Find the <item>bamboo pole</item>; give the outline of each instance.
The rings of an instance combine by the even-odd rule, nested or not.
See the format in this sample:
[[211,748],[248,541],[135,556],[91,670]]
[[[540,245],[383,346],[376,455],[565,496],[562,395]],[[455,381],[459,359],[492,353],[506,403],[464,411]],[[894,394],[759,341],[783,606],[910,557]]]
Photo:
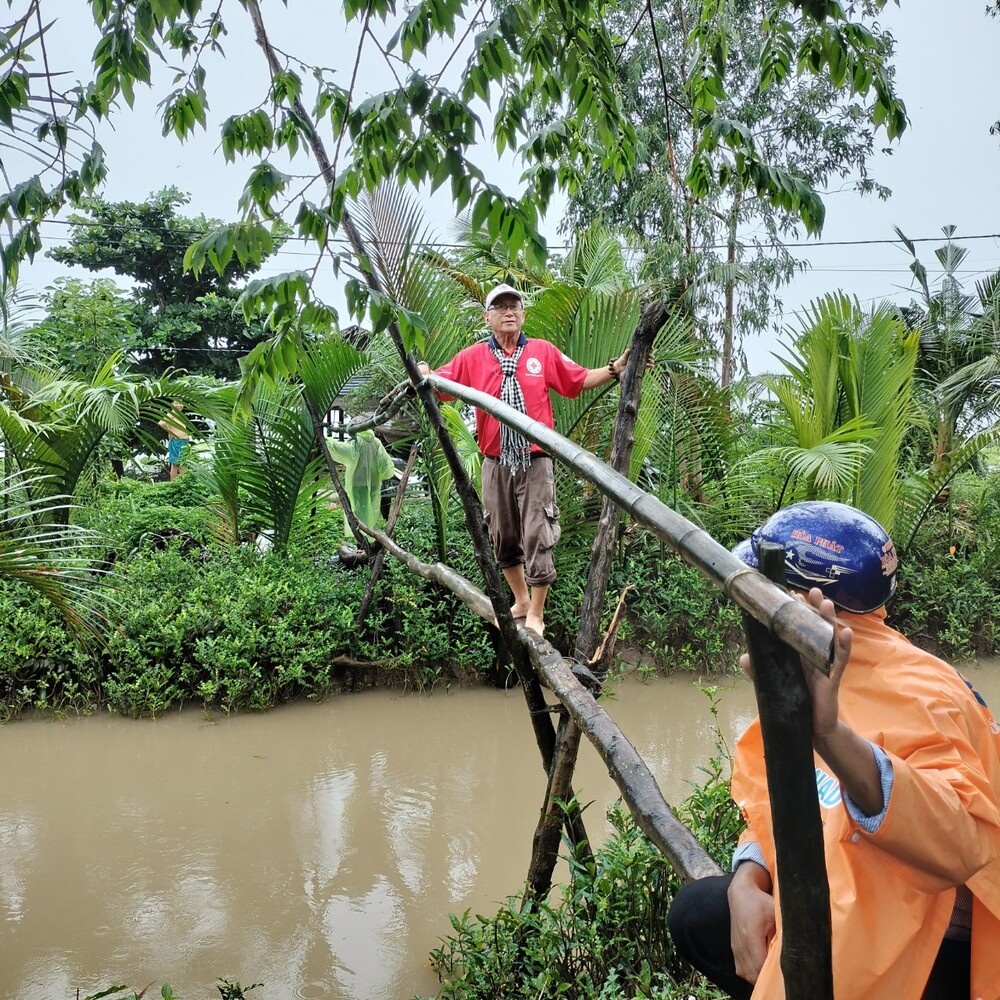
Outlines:
[[[786,996],[795,1000],[833,1000],[830,899],[826,870],[822,826],[817,795],[813,750],[811,701],[797,653],[772,635],[764,626],[745,613],[744,620],[759,714],[775,847],[778,863],[776,880],[782,923],[781,965]],[[774,581],[784,581],[784,548],[770,543],[761,543],[757,552],[762,573]]]
[[[574,673],[574,661],[566,660],[545,639],[539,639],[518,625],[519,638],[535,670],[566,709],[574,722],[597,749],[637,823],[685,881],[721,873],[718,867],[668,806],[654,777],[641,757],[616,724]],[[445,586],[485,621],[493,622],[492,607],[485,594],[453,569],[441,563],[427,564],[400,546],[380,530],[362,524],[363,529],[415,574]]]
[[706,532],[636,485],[584,449],[538,421],[529,418],[489,395],[430,373],[424,380],[438,390],[485,410],[538,445],[596,486],[635,521],[665,542],[775,636],[793,648],[812,666],[825,674],[829,674],[834,636],[832,627],[762,575],[748,567]]

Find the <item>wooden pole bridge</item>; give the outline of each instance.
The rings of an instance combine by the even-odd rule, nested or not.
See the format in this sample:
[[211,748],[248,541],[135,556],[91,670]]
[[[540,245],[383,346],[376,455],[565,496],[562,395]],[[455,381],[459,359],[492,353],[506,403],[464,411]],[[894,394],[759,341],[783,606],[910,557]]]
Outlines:
[[[668,317],[669,306],[659,302],[644,305],[621,388],[610,466],[538,424],[524,419],[493,399],[435,377],[423,378],[394,320],[387,328],[449,464],[483,578],[484,592],[443,565],[430,566],[396,547],[387,534],[370,532],[376,543],[416,571],[439,581],[496,624],[520,680],[547,779],[546,798],[534,842],[527,888],[539,897],[549,890],[563,824],[574,845],[587,842],[580,810],[573,807],[571,781],[580,737],[585,734],[602,756],[637,822],[685,880],[719,871],[664,800],[654,778],[629,742],[594,698],[611,646],[597,643],[598,614],[607,584],[613,540],[622,511],[653,533],[725,591],[744,611],[748,642],[755,662],[770,667],[753,671],[764,740],[777,855],[781,869],[778,898],[783,918],[782,968],[788,1000],[832,1000],[829,898],[812,761],[809,701],[797,657],[819,670],[830,669],[833,629],[791,599],[779,586],[744,566],[703,531],[626,479],[642,377],[655,335]],[[434,387],[491,412],[595,485],[605,496],[584,600],[575,660],[566,661],[548,644],[517,627],[511,617],[506,589],[487,538],[479,500],[440,414]],[[338,172],[300,95],[290,101],[328,190],[336,188]],[[344,209],[339,223],[370,290],[384,296],[386,289],[351,214]],[[309,405],[318,444],[355,536],[365,543],[325,440],[319,414]],[[273,79],[282,72],[282,62],[267,33],[257,0],[244,4]],[[541,686],[543,681],[558,700],[561,718],[557,729]],[[396,507],[402,502],[404,480],[397,494]],[[780,553],[774,573],[780,578]]]
[[[450,441],[437,409],[436,390],[482,409],[531,440],[599,490],[604,497],[575,656],[566,659],[545,640],[512,622],[505,588],[490,596],[443,563],[429,564],[399,546],[388,533],[359,524],[380,552],[389,553],[417,574],[449,589],[483,619],[498,627],[515,664],[533,722],[547,782],[526,881],[526,898],[543,898],[550,888],[564,825],[571,840],[588,851],[582,817],[573,804],[572,776],[581,735],[596,748],[635,820],[684,881],[722,873],[665,800],[655,778],[629,740],[597,700],[612,646],[615,623],[607,641],[598,645],[599,611],[603,604],[619,520],[623,513],[669,546],[742,608],[747,642],[755,663],[768,668],[755,670],[754,682],[763,735],[776,849],[782,877],[778,882],[783,929],[781,962],[788,1000],[832,1000],[829,897],[813,762],[810,703],[798,660],[828,673],[833,651],[833,628],[783,590],[783,551],[761,551],[761,573],[751,569],[703,530],[630,481],[621,471],[628,468],[642,377],[654,337],[664,318],[662,303],[645,307],[624,376],[609,465],[549,428],[488,395],[431,374],[417,388],[447,455]],[[452,464],[485,578],[499,574],[484,532],[478,496],[460,462]],[[405,489],[405,479],[399,486],[389,529]],[[544,698],[543,687],[558,699],[555,707]]]

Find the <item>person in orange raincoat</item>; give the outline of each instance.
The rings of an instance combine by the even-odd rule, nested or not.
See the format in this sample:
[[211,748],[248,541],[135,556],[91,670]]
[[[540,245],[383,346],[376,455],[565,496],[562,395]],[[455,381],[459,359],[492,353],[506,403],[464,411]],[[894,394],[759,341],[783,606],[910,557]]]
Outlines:
[[[806,601],[838,629],[831,677],[804,668],[812,699],[815,760],[831,906],[834,996],[839,1000],[1000,1000],[1000,728],[974,689],[948,664],[917,648],[886,624],[884,604],[895,588],[896,555],[889,537],[875,520],[843,504],[810,501],[780,510],[736,551],[753,566],[761,540],[785,546],[787,583],[808,594]],[[670,909],[669,926],[679,953],[733,997],[778,1000],[785,996],[780,966],[781,916],[775,901],[779,870],[773,841],[759,720],[754,721],[736,745],[731,791],[747,822],[729,875],[699,880],[682,888]]]

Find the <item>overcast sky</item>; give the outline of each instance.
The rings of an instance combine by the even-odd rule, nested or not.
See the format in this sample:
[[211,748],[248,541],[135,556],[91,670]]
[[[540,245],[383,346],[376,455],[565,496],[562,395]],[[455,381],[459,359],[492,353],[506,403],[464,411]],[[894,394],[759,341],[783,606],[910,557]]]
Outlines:
[[[986,17],[982,0],[902,0],[900,8],[888,5],[884,17],[897,39],[897,81],[912,122],[890,156],[876,155],[870,172],[894,191],[888,202],[860,197],[850,190],[827,194],[826,226],[820,240],[806,240],[793,251],[812,267],[783,292],[787,315],[774,326],[795,321],[795,312],[817,296],[840,288],[867,303],[884,298],[905,302],[913,296],[907,256],[898,244],[859,241],[893,241],[895,224],[920,244],[920,254],[929,268],[944,225],[955,224],[969,251],[962,275],[971,291],[975,279],[1000,268],[1000,138],[989,134],[989,125],[1000,116],[1000,21]],[[159,69],[154,94],[140,90],[134,111],[115,115],[113,131],[103,129],[100,138],[107,151],[110,173],[105,193],[110,200],[143,200],[153,191],[172,184],[191,194],[190,213],[233,219],[249,163],[225,164],[218,150],[218,126],[228,115],[245,111],[262,101],[267,87],[263,59],[252,38],[248,19],[236,4],[227,4],[226,63],[213,63],[207,81],[211,103],[209,129],[180,144],[174,137],[162,138],[156,104],[170,88],[171,72]],[[320,0],[289,0],[288,10],[276,3],[261,4],[275,44],[308,60],[340,67],[336,80],[346,87],[356,46],[345,32],[339,5]],[[79,3],[60,16],[49,38],[52,65],[75,66],[82,77],[81,57],[97,43],[87,4]],[[313,256],[293,241],[268,263],[264,274],[309,267]],[[66,269],[41,259],[24,271],[23,284],[42,288]],[[774,332],[748,346],[752,369],[773,368]],[[445,239],[452,220],[444,198],[429,205],[428,222]],[[384,89],[388,80],[366,59],[364,85],[370,91]],[[67,227],[55,221],[43,227],[47,247],[65,240]],[[510,190],[515,185],[519,170],[511,165],[494,168]],[[551,213],[544,230],[555,244],[558,216]],[[307,174],[312,166],[301,155],[291,168]],[[340,308],[332,278],[327,293]],[[484,150],[484,164],[495,162]],[[73,269],[82,278],[90,273]]]

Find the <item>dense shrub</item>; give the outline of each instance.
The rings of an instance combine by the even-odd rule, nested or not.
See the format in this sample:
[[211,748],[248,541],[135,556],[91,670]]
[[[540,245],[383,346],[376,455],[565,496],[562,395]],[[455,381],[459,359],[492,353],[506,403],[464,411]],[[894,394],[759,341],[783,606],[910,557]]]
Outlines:
[[100,687],[101,663],[92,648],[88,649],[72,637],[53,607],[28,588],[0,581],[0,720],[12,717],[26,710],[58,707],[82,712],[92,705]]
[[214,507],[215,498],[206,484],[193,475],[183,475],[172,481],[153,483],[127,478],[101,480],[86,498],[83,506],[75,513],[74,520],[103,533],[117,552],[125,554],[161,534],[168,536],[185,535],[198,544],[208,544],[217,538],[220,520]]
[[[34,708],[80,712],[102,704],[128,714],[156,713],[189,700],[230,710],[259,709],[294,697],[324,697],[334,689],[376,683],[428,686],[441,679],[478,678],[495,664],[490,632],[457,599],[388,559],[365,628],[354,627],[367,575],[366,569],[348,570],[333,560],[339,538],[323,538],[308,552],[260,555],[247,545],[221,544],[211,492],[194,474],[160,484],[123,480],[99,484],[77,518],[110,536],[106,559],[114,571],[114,590],[108,593],[106,647],[80,648],[49,605],[12,583],[0,584],[0,719]],[[950,505],[930,519],[902,560],[899,593],[890,606],[890,621],[917,642],[953,661],[1000,651],[1000,494],[974,480],[978,493],[965,492],[958,480]],[[742,642],[740,612],[708,581],[645,532],[626,531],[620,540],[602,621],[607,626],[619,594],[630,587],[620,641],[638,653],[646,669],[731,671]],[[556,553],[559,576],[547,607],[547,636],[564,653],[573,648],[590,557],[589,524],[578,524]],[[437,545],[429,505],[416,501],[406,505],[396,531],[403,546],[431,559]],[[481,577],[456,508],[446,561],[477,583]]]
[[250,546],[191,546],[176,538],[165,545],[142,545],[115,564],[113,590],[108,591],[106,648],[80,649],[53,610],[29,592],[9,583],[0,587],[0,692],[6,717],[30,708],[79,711],[100,703],[126,714],[156,713],[190,700],[230,710],[259,709],[296,697],[324,697],[334,689],[380,682],[424,686],[443,678],[474,677],[492,664],[494,654],[486,629],[454,598],[387,559],[371,614],[361,631],[354,624],[369,571],[364,567],[348,571],[327,553],[257,554]]
[[898,592],[888,606],[890,624],[904,633],[916,644],[949,660],[963,660],[996,655],[1000,649],[1000,574],[990,576],[980,559],[945,553],[926,563],[912,561],[901,564]]
[[946,503],[932,513],[905,552],[901,553],[898,592],[888,606],[890,623],[919,645],[952,661],[997,655],[1000,650],[1000,475],[987,478],[969,474],[956,479]]
[[660,667],[667,670],[684,669],[705,672],[724,672],[737,668],[737,651],[742,644],[741,615],[737,606],[726,598],[719,588],[648,534],[639,532],[623,550],[623,556],[615,566],[612,589],[616,591],[629,584],[635,588],[629,603],[628,627],[623,631],[623,640],[643,651]]

